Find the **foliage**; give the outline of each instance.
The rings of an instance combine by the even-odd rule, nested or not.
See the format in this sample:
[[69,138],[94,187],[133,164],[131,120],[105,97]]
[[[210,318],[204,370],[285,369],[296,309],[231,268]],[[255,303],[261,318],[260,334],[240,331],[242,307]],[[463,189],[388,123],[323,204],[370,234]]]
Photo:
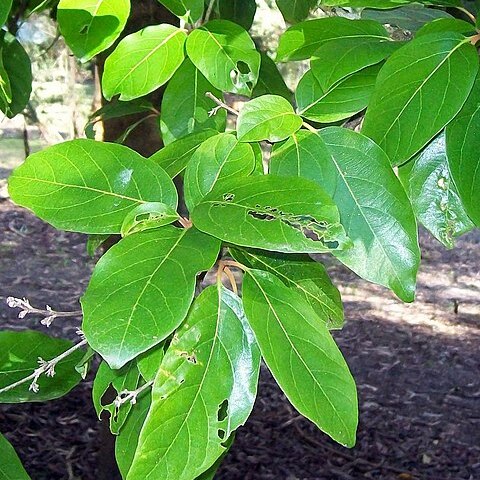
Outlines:
[[[251,1],[160,0],[178,19],[178,23],[148,26],[127,36],[123,34],[131,6],[127,0],[98,2],[61,0],[25,4],[2,2],[0,20],[7,22],[0,38],[0,109],[10,118],[25,108],[31,91],[30,59],[14,36],[16,22],[33,11],[52,8],[66,42],[81,61],[90,61],[101,52],[106,58],[102,81],[104,104],[86,127],[89,138],[62,143],[31,155],[8,180],[11,199],[59,229],[88,234],[91,253],[113,234],[120,240],[99,259],[82,301],[84,340],[75,345],[32,332],[0,332],[0,402],[44,401],[68,393],[83,377],[95,352],[103,358],[94,382],[93,399],[97,413],[108,412],[122,477],[132,480],[154,477],[169,480],[211,478],[234,440],[235,431],[246,422],[255,402],[261,358],[296,409],[343,446],[354,446],[358,419],[355,382],[330,330],[343,327],[344,317],[340,294],[316,254],[331,254],[364,279],[390,288],[402,301],[413,302],[420,257],[417,221],[450,249],[459,235],[479,226],[480,182],[480,86],[476,18],[460,0],[332,0],[276,1],[290,27],[282,36],[274,60],[258,50],[248,32],[257,6]],[[123,145],[91,140],[93,122],[140,112],[157,116],[165,147],[147,159]],[[275,63],[308,60],[310,67],[293,93],[289,91]],[[10,478],[26,478],[26,473],[7,441],[0,436],[0,449],[8,460]],[[398,42],[385,24],[411,29],[414,38]],[[16,298],[11,305],[23,307],[21,315],[41,312]],[[231,104],[232,94],[245,96],[239,113]],[[358,19],[333,15],[349,7]],[[307,19],[316,6],[330,15]],[[216,272],[216,281],[201,282],[208,271]],[[150,95],[164,86],[162,102]],[[244,272],[241,299],[238,293],[239,272]],[[61,314],[46,308],[49,321]],[[107,401],[106,393],[114,391],[114,401]]]

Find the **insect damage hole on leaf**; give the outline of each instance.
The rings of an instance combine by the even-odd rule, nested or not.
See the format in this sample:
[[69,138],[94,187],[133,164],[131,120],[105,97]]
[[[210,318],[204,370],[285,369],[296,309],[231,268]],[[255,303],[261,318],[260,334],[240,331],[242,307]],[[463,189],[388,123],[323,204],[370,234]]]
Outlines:
[[228,399],[225,399],[219,406],[217,417],[217,418],[219,422],[223,422],[226,418],[228,414],[228,409],[229,403]]

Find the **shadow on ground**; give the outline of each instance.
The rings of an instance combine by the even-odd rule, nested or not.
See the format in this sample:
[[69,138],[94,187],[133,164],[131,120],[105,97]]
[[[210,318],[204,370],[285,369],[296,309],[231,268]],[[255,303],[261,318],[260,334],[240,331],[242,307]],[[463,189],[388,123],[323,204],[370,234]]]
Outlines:
[[[461,238],[458,249],[448,252],[422,232],[424,258],[419,279],[418,301],[412,305],[405,305],[395,299],[384,289],[363,282],[337,264],[331,263],[329,267],[336,282],[341,286],[348,321],[343,331],[335,334],[358,382],[361,416],[357,447],[351,450],[341,448],[295,413],[266,370],[262,372],[260,392],[251,421],[238,433],[236,443],[218,474],[219,480],[340,480],[344,479],[421,480],[471,480],[480,478],[480,272],[480,233],[476,232]],[[60,233],[4,200],[0,202],[0,328],[40,328],[36,319],[18,320],[5,304],[6,295],[27,296],[36,305],[49,304],[58,309],[76,309],[94,263],[85,255],[85,238],[79,235]],[[85,382],[66,397],[46,404],[4,405],[0,407],[0,430],[11,440],[34,480],[77,479],[100,480],[98,453],[105,443],[90,401],[91,382]],[[50,334],[75,338],[76,323],[70,322],[51,326]],[[111,471],[107,479],[115,480]]]

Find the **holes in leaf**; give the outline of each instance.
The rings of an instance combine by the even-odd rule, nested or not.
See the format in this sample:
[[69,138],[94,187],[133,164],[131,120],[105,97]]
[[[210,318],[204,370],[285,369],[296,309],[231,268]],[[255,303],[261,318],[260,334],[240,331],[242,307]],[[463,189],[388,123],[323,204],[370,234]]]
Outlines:
[[231,193],[225,193],[223,196],[223,200],[226,202],[230,202],[234,200],[235,198],[235,194]]
[[228,408],[229,404],[228,399],[225,399],[219,406],[217,414],[217,418],[219,422],[220,422],[224,421],[227,416],[228,412]]
[[252,71],[251,70],[248,64],[242,61],[238,61],[236,65],[237,68],[240,73],[244,74],[248,74]]
[[82,35],[86,35],[88,33],[89,29],[89,25],[84,25],[80,31],[79,33]]
[[224,439],[226,434],[225,430],[222,429],[218,429],[217,432],[218,437],[222,440]]
[[180,352],[180,356],[186,359],[188,362],[196,365],[198,362],[195,354],[193,353],[184,352]]

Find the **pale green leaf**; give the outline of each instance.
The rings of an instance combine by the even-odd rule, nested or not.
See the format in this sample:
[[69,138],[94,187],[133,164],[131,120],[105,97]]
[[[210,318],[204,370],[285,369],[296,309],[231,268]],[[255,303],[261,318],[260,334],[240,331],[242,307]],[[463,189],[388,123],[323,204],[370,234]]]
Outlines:
[[320,123],[331,123],[349,118],[366,108],[374,89],[377,76],[380,69],[380,65],[373,65],[351,75],[345,78],[329,88],[323,88],[316,76],[316,68],[306,72],[299,84],[295,93],[296,102],[299,115],[310,120]]
[[402,164],[420,150],[456,116],[469,94],[478,70],[478,57],[475,47],[459,33],[441,33],[418,37],[395,52],[387,61],[379,73],[375,90],[365,116],[362,132],[371,138],[386,151],[393,165]]
[[480,127],[480,74],[476,80],[472,91],[460,113],[446,128],[446,140],[448,163],[452,177],[467,213],[476,225],[480,227],[480,139],[479,135]]
[[127,101],[143,96],[155,90],[167,82],[184,61],[184,45],[186,37],[185,31],[174,26],[165,24],[145,28],[122,39],[114,51],[106,60],[102,81],[102,91],[107,100],[120,93],[120,100]]
[[278,277],[287,286],[293,288],[305,298],[317,315],[325,321],[328,327],[333,329],[343,327],[344,313],[340,293],[331,281],[325,268],[322,264],[313,260],[308,255],[285,255],[254,250],[236,249],[231,249],[232,254],[236,260],[251,268],[268,271]]
[[311,181],[302,178],[292,177],[287,179],[276,175],[248,177],[218,184],[193,211],[192,218],[194,225],[201,230],[226,242],[236,245],[290,253],[320,253],[349,247],[350,243],[341,224],[337,207],[323,189]]
[[331,126],[316,133],[306,132],[292,140],[273,156],[271,163],[271,171],[278,174],[289,175],[296,174],[314,181],[323,187],[332,197],[339,209],[341,221],[353,243],[353,248],[340,252],[332,252],[339,260],[363,278],[390,288],[404,301],[413,301],[417,271],[420,260],[416,223],[410,202],[400,182],[394,173],[384,152],[369,139],[351,130]]
[[209,113],[216,107],[216,103],[205,95],[209,91],[218,98],[222,98],[222,93],[212,86],[190,60],[186,59],[171,79],[163,95],[160,122],[163,143],[167,145],[187,135],[210,129],[223,132],[226,126],[226,111],[221,108],[214,116]]
[[239,143],[234,134],[223,133],[207,139],[195,152],[187,166],[184,178],[184,190],[186,207],[191,211],[214,187],[217,182],[232,178],[244,177],[250,175],[255,168],[255,155],[251,145],[244,143]]
[[273,274],[258,270],[248,270],[243,282],[243,303],[248,320],[254,332],[264,360],[278,383],[290,401],[300,413],[312,421],[323,431],[343,445],[351,447],[355,444],[356,430],[358,419],[357,397],[355,383],[346,363],[323,321],[315,313],[308,303],[298,293],[287,287]]
[[169,225],[158,229],[139,233],[126,237],[110,249],[98,262],[82,302],[84,317],[82,328],[90,344],[109,364],[111,368],[120,368],[130,360],[158,344],[173,332],[185,318],[193,298],[197,274],[210,268],[216,261],[221,244],[216,240],[193,229],[179,229]]
[[204,0],[159,0],[160,4],[161,3],[175,15],[187,23],[193,24],[198,21],[202,17],[204,10]]
[[[126,421],[132,406],[131,402],[125,402],[119,408],[114,402],[115,398],[122,392],[135,390],[139,384],[140,374],[134,361],[119,370],[113,370],[108,366],[106,362],[102,362],[99,367],[93,383],[92,396],[93,402],[98,418],[101,419],[102,412],[107,411],[109,414],[109,419],[110,429],[113,434],[118,434]],[[105,402],[104,397],[107,393],[112,396],[110,402]]]
[[[70,341],[54,338],[38,332],[26,330],[28,331],[0,331],[0,389],[1,389],[30,375],[39,367],[39,358],[48,361],[67,351],[73,345]],[[81,381],[81,375],[75,370],[75,366],[80,362],[84,353],[79,349],[56,364],[53,378],[42,374],[37,381],[39,389],[37,393],[29,389],[32,382],[27,382],[13,389],[0,394],[0,403],[17,403],[43,401],[59,398],[66,394]]]
[[157,374],[164,356],[165,354],[165,344],[161,344],[156,346],[139,356],[136,360],[138,369],[143,378],[146,382],[154,380]]
[[164,170],[125,146],[87,140],[75,140],[53,146],[31,155],[24,164],[17,168],[9,178],[9,192],[12,200],[21,206],[29,208],[39,217],[60,229],[96,234],[120,233],[123,220],[130,209],[149,202],[157,202],[164,203],[175,210],[177,205],[177,193],[174,185]]
[[0,480],[30,480],[30,477],[24,468],[17,454],[12,446],[4,436],[0,434],[0,457],[1,461],[0,468]]
[[0,111],[4,112],[5,114],[10,113],[9,105],[12,100],[12,94],[10,80],[7,72],[3,64],[2,46],[0,43]]
[[454,18],[440,18],[428,23],[418,30],[416,34],[416,38],[421,37],[419,36],[445,32],[456,32],[460,34],[467,35],[473,35],[476,31],[474,25],[466,21]]
[[206,130],[182,138],[164,147],[150,157],[152,161],[164,169],[170,177],[174,178],[183,171],[194,153],[204,141],[218,133],[216,130]]
[[399,168],[399,177],[404,185],[413,207],[416,216],[423,225],[443,244],[448,248],[454,248],[455,238],[470,230],[474,227],[466,214],[449,170],[446,152],[445,136],[443,133],[429,144],[414,160]]
[[129,480],[142,480],[149,477],[167,480],[192,480],[210,468],[226,449],[224,444],[233,432],[246,421],[252,409],[256,394],[260,362],[260,355],[253,335],[244,316],[240,300],[231,292],[218,284],[206,288],[196,300],[184,325],[177,331],[165,356],[154,384],[152,405],[140,435],[139,443],[133,464],[128,475]]
[[149,202],[140,205],[128,212],[122,224],[121,231],[122,237],[143,231],[156,228],[173,223],[180,217],[173,208],[163,203],[153,202]]
[[239,140],[243,142],[255,142],[265,140],[272,142],[278,142],[285,139],[300,128],[302,124],[302,119],[294,111],[292,106],[289,101],[280,96],[274,95],[265,95],[247,102],[241,110],[237,122],[237,135]]
[[368,20],[351,20],[340,17],[327,17],[319,19],[305,21],[291,27],[281,36],[277,54],[277,61],[285,61],[309,59],[325,42],[341,38],[349,38],[353,37],[359,40],[367,39],[388,40],[388,34],[384,27],[376,22]]
[[57,11],[57,20],[62,34],[66,42],[76,57],[85,63],[97,54],[109,48],[118,38],[125,27],[130,13],[130,0],[60,0]]
[[260,55],[256,50],[254,42],[243,28],[236,24],[226,20],[213,20],[193,31],[188,37],[186,47],[189,58],[208,80],[213,85],[221,91],[246,95],[250,95],[258,79],[260,64]]

